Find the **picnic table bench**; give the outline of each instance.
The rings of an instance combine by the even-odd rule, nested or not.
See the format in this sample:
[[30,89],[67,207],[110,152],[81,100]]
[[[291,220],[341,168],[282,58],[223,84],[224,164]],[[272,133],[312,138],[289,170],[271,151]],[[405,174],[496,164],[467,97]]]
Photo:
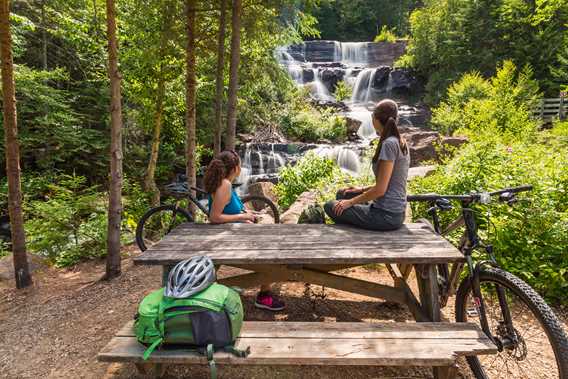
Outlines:
[[[496,347],[475,324],[441,322],[436,269],[436,264],[464,262],[464,258],[459,250],[421,224],[407,224],[395,231],[385,232],[368,231],[343,225],[303,224],[274,225],[238,224],[213,225],[209,224],[183,224],[134,260],[134,264],[163,265],[163,278],[177,262],[193,256],[208,255],[216,265],[224,265],[245,269],[246,273],[219,279],[222,284],[244,288],[272,282],[299,281],[405,304],[418,323],[286,322],[245,322],[237,346],[251,346],[251,355],[246,358],[239,358],[221,353],[215,355],[218,364],[269,365],[328,365],[433,366],[436,378],[454,377],[456,373],[456,358],[460,356],[497,353]],[[144,347],[137,342],[130,322],[117,334],[99,355],[99,360],[107,362],[134,362],[141,368]],[[393,279],[393,286],[348,277],[333,272],[339,270],[369,264],[386,264]],[[206,358],[180,349],[162,349],[153,353],[147,363],[159,365],[177,363],[189,364],[206,363]],[[420,295],[416,297],[406,280],[414,267]]]

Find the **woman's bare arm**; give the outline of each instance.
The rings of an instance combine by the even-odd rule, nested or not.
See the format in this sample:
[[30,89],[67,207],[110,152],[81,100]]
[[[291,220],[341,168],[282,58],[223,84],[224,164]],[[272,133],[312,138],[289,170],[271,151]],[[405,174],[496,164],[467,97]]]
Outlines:
[[218,224],[245,221],[245,222],[250,221],[251,216],[248,214],[239,214],[233,215],[223,214],[223,210],[228,203],[230,202],[231,198],[231,183],[227,180],[223,180],[222,184],[219,187],[214,194],[211,208],[209,218],[210,223]]

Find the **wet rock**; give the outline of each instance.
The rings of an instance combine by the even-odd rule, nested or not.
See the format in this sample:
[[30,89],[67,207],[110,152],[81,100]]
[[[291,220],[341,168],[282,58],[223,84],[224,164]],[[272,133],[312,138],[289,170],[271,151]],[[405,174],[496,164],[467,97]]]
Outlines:
[[302,79],[303,83],[306,83],[314,81],[314,77],[315,78],[313,69],[309,68],[303,68],[302,71]]
[[390,86],[391,92],[395,95],[400,95],[407,96],[413,93],[413,91],[417,86],[417,81],[408,69],[398,68],[394,68],[390,73]]
[[374,78],[374,82],[372,84],[373,88],[377,89],[378,90],[386,91],[388,85],[389,77],[391,71],[391,67],[387,66],[382,66],[377,68],[375,74]]
[[324,100],[312,99],[312,104],[318,107],[325,108],[332,108],[338,111],[339,112],[345,112],[349,111],[349,107],[343,102],[342,101],[328,100]]
[[347,134],[349,141],[356,141],[360,139],[357,133],[359,129],[363,122],[359,120],[348,116],[345,117],[346,122]]
[[345,75],[345,69],[324,69],[320,74],[321,81],[332,94],[334,92],[339,82],[342,81]]

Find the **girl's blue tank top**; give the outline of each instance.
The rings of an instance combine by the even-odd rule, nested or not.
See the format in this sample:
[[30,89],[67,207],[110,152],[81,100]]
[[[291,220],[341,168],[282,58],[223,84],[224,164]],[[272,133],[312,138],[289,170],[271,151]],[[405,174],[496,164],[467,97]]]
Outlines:
[[[231,189],[231,197],[229,202],[224,208],[222,213],[231,215],[238,214],[242,213],[244,210],[244,206],[242,202],[234,189]],[[209,195],[209,199],[208,204],[209,212],[211,212],[212,202],[213,200],[211,195]]]

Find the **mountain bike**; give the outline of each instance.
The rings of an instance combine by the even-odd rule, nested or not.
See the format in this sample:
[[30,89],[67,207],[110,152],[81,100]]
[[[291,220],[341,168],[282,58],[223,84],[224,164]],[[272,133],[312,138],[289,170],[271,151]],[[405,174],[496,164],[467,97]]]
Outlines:
[[[165,186],[165,193],[175,199],[175,203],[162,205],[150,209],[142,216],[137,225],[136,230],[136,242],[141,251],[145,251],[150,246],[159,241],[176,227],[183,223],[194,222],[194,218],[188,210],[191,202],[203,215],[202,219],[207,219],[209,214],[206,204],[208,193],[202,189],[194,187],[189,190],[186,182],[177,181],[173,183]],[[269,198],[258,195],[247,195],[240,199],[247,210],[252,211],[255,216],[255,223],[280,223],[280,214],[278,208]],[[192,191],[196,192],[197,196],[193,195]],[[201,202],[198,197],[202,198]]]
[[[568,338],[558,318],[540,295],[524,281],[499,267],[495,257],[493,246],[482,241],[478,234],[475,204],[490,204],[493,197],[497,196],[498,201],[511,206],[518,201],[517,193],[531,190],[532,186],[521,186],[488,193],[474,193],[467,195],[447,195],[429,194],[408,196],[408,201],[420,201],[429,203],[427,211],[432,221],[423,220],[435,233],[445,236],[461,227],[465,227],[465,231],[460,240],[458,247],[465,257],[467,269],[464,274],[464,263],[438,265],[438,284],[440,291],[440,305],[445,306],[450,296],[456,293],[455,308],[456,322],[476,322],[498,348],[498,354],[479,357],[467,357],[467,361],[475,377],[482,379],[493,378],[568,378]],[[460,202],[461,208],[460,216],[442,229],[439,213],[453,210],[452,201]],[[484,260],[474,262],[474,251],[486,256]],[[457,285],[461,275],[464,279]]]

